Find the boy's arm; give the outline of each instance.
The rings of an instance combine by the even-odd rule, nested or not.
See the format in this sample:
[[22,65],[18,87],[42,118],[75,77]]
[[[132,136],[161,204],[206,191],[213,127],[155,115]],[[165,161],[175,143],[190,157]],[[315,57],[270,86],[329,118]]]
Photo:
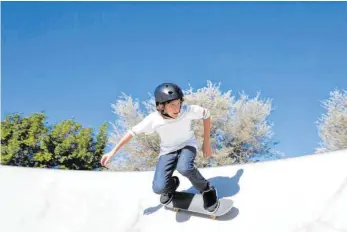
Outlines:
[[203,119],[204,131],[204,143],[208,143],[210,142],[210,138],[211,124],[211,119],[209,116],[207,119]]
[[188,106],[188,113],[190,118],[193,119],[202,119],[203,121],[204,131],[203,150],[204,157],[208,157],[211,156],[212,152],[210,141],[211,122],[210,111],[207,109],[198,105],[192,105]]
[[139,123],[133,127],[127,132],[116,146],[112,150],[110,153],[113,155],[115,154],[127,143],[135,136],[141,133],[145,133],[148,134],[153,133],[152,124],[153,115],[149,115]]
[[118,144],[112,149],[110,153],[112,154],[112,156],[118,152],[121,148],[133,138],[133,135],[129,132],[127,132],[122,138]]
[[[203,118],[204,132],[203,148],[203,152],[205,157],[208,157],[212,155],[212,151],[210,141],[211,122],[211,118],[208,114],[207,118]],[[204,110],[204,113],[206,116],[205,111],[207,110]]]
[[132,139],[132,134],[128,132],[129,133],[126,133],[117,145],[111,151],[107,153],[102,156],[100,161],[101,165],[107,167],[106,165],[110,160],[112,156],[114,156],[119,149]]

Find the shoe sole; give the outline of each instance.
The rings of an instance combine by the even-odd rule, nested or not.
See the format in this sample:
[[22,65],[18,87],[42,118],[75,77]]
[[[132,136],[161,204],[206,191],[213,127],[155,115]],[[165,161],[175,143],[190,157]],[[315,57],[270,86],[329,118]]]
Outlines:
[[161,203],[159,204],[166,206],[164,205],[168,205],[172,200],[173,198],[173,194],[172,197],[165,203]]
[[220,202],[219,200],[216,207],[213,211],[208,211],[210,210],[206,209],[209,213],[216,213],[218,210],[220,206]]

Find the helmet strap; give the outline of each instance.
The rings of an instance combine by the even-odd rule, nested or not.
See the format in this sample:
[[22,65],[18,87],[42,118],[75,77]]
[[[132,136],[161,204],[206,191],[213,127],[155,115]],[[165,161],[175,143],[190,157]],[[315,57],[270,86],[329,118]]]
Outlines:
[[173,119],[173,117],[172,117],[163,110],[161,112],[162,115]]

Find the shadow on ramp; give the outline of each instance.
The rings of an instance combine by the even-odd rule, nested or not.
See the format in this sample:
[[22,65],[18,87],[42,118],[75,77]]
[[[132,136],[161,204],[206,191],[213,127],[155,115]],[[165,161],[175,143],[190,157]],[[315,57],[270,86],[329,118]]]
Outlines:
[[[216,176],[207,180],[217,189],[218,197],[219,199],[228,197],[229,198],[237,194],[240,190],[239,181],[244,172],[244,169],[239,169],[236,174],[232,177],[224,176]],[[192,212],[188,212],[181,210],[175,214],[177,214],[176,218],[177,222],[184,222],[189,220],[190,216],[196,216],[209,218],[209,216]],[[222,220],[220,221],[230,220],[234,219],[239,213],[239,211],[237,208],[233,207],[228,213],[222,216],[215,219],[216,220]],[[156,206],[150,207],[144,210],[143,215],[147,215],[152,214],[156,212],[163,207],[160,203]],[[182,192],[199,193],[193,186],[188,189],[182,191]]]
[[[244,170],[243,169],[239,169],[235,175],[236,176],[231,177],[225,176],[218,176],[208,179],[208,180],[217,190],[219,200],[221,198],[231,197],[237,194],[240,190],[239,181],[244,172]],[[186,192],[195,193],[199,193],[193,186],[192,187],[183,191]]]
[[156,212],[157,211],[164,206],[160,205],[162,204],[158,204],[157,206],[150,207],[144,210],[143,215],[149,215]]

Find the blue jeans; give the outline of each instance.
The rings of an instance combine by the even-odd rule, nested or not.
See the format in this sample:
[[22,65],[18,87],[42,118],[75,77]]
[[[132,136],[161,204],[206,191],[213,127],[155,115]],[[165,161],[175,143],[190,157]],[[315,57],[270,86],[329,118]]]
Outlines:
[[173,173],[175,169],[182,175],[188,178],[192,184],[197,190],[201,192],[206,189],[208,185],[208,181],[204,178],[194,165],[194,161],[196,156],[196,149],[191,146],[187,146],[174,152],[160,156],[155,170],[153,183],[152,188],[154,192],[158,194],[174,192],[175,188],[175,181],[171,178]]

